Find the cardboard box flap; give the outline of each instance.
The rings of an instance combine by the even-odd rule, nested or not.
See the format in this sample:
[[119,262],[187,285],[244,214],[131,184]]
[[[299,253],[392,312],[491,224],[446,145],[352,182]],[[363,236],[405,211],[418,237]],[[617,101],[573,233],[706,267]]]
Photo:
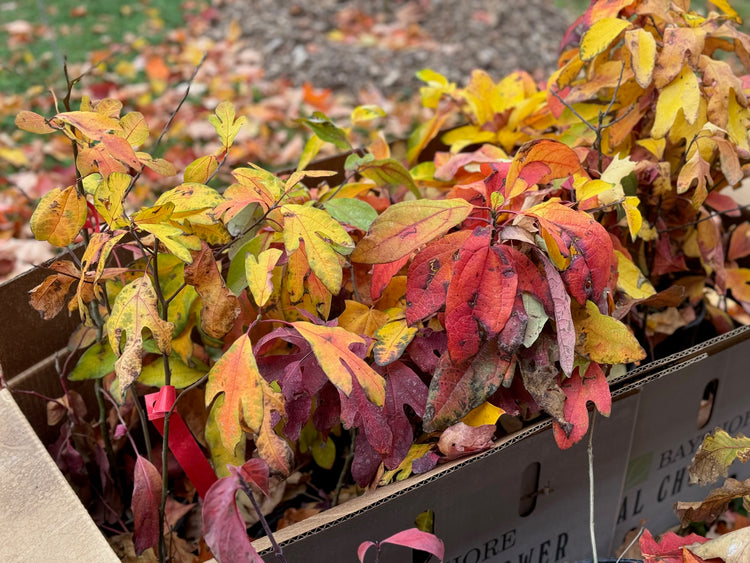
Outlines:
[[10,562],[35,561],[53,561],[61,563],[99,562],[103,563],[119,561],[89,515],[16,405],[7,389],[0,389],[0,507],[0,560]]

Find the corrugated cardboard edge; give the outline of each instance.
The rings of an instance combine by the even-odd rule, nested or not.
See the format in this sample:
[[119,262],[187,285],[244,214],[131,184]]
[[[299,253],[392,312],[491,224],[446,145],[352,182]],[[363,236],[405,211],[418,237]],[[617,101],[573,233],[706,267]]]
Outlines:
[[7,389],[0,389],[0,508],[0,561],[13,561],[98,562],[104,563],[120,561],[107,542],[23,415]]
[[[475,463],[537,433],[547,430],[552,424],[552,419],[546,419],[512,435],[499,440],[491,449],[472,457],[452,462],[438,467],[424,474],[411,477],[403,482],[392,484],[375,490],[274,533],[274,538],[281,547],[298,542],[366,512],[470,464]],[[700,362],[710,354],[704,351],[709,348],[715,353],[750,337],[750,327],[744,327],[717,339],[716,343],[697,345],[679,356],[685,360],[667,362],[667,368],[650,375],[646,375],[613,391],[613,399],[622,398],[638,391],[643,385],[669,375],[691,364]],[[260,538],[252,543],[261,556],[271,554],[271,545],[268,538]],[[624,376],[619,381],[630,379]],[[626,447],[631,448],[630,442]]]

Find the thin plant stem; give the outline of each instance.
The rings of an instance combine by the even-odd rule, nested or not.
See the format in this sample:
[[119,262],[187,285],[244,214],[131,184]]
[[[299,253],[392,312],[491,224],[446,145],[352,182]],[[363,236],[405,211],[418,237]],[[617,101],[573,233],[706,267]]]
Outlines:
[[344,461],[344,465],[339,475],[335,489],[332,496],[332,506],[336,506],[338,503],[341,491],[343,487],[344,480],[353,460],[355,447],[356,431],[357,430],[353,429],[350,431],[351,439],[351,443]]
[[589,521],[590,535],[592,550],[592,557],[593,563],[598,563],[597,549],[595,532],[594,487],[593,447],[593,439],[596,416],[596,410],[592,411],[587,450],[588,456],[589,491]]
[[150,463],[152,461],[152,449],[147,418],[145,411],[140,403],[139,398],[133,387],[130,389],[135,408],[138,414],[140,423],[142,430],[146,451],[146,456]]
[[281,548],[276,541],[266,519],[262,512],[260,507],[255,498],[252,489],[245,480],[241,478],[242,485],[253,506],[253,507],[257,514],[260,522],[272,546],[277,559],[283,563],[288,563]]
[[136,444],[125,421],[122,416],[120,410],[120,406],[111,395],[103,388],[99,390],[105,398],[114,406],[117,417],[120,422],[126,430],[126,434],[133,449],[137,456],[139,454],[138,449]]
[[645,529],[642,525],[638,531],[638,532],[635,536],[622,552],[617,559],[615,563],[619,563],[624,556],[632,546],[636,543],[643,533]]

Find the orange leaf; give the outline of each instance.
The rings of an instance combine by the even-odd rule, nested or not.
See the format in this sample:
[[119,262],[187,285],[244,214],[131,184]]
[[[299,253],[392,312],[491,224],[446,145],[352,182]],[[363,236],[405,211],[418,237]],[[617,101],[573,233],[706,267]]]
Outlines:
[[370,401],[382,407],[385,397],[385,380],[377,373],[359,356],[350,348],[357,345],[365,346],[364,339],[340,327],[331,327],[315,325],[308,322],[295,322],[290,323],[309,344],[320,366],[333,384],[348,396],[352,393],[352,377],[356,378]]
[[554,179],[565,178],[577,172],[583,172],[577,154],[569,147],[561,142],[547,139],[538,139],[524,144],[515,155],[506,179],[505,192],[506,201],[522,193],[535,184],[548,182]]
[[210,336],[214,338],[221,338],[231,329],[240,312],[239,300],[227,287],[215,261],[212,249],[203,241],[201,250],[193,254],[193,264],[186,265],[184,271],[184,279],[187,284],[194,286],[202,302],[201,315],[201,328]]
[[87,214],[86,199],[77,193],[76,186],[70,186],[64,189],[55,188],[43,196],[33,214],[30,221],[30,228],[38,240],[45,240],[53,245],[63,247],[73,242],[85,222]]
[[449,199],[445,200],[422,200],[401,202],[389,206],[373,223],[367,236],[360,241],[351,256],[352,261],[366,264],[389,263],[408,255],[422,245],[443,234],[466,219],[473,210],[473,205],[461,199]]

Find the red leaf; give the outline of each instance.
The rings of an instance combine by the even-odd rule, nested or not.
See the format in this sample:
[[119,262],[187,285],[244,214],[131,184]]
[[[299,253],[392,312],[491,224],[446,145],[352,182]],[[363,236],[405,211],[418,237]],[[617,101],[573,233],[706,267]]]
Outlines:
[[499,352],[497,340],[491,339],[485,343],[474,358],[455,364],[449,354],[444,354],[440,359],[435,373],[430,383],[427,405],[423,419],[423,427],[426,432],[441,430],[454,423],[483,402],[499,388],[507,372],[514,364],[514,359],[506,360]]
[[362,563],[369,548],[375,546],[379,549],[379,545],[386,544],[398,545],[413,549],[427,552],[433,555],[443,562],[444,555],[444,545],[442,541],[433,534],[419,530],[418,528],[410,528],[393,535],[380,542],[365,541],[360,544],[357,551],[358,559]]
[[442,541],[433,534],[422,531],[416,528],[412,528],[397,533],[382,541],[381,544],[387,543],[406,547],[430,553],[442,561],[444,557],[444,545]]
[[230,466],[230,475],[216,481],[209,489],[204,500],[202,513],[204,530],[204,539],[215,557],[219,561],[242,563],[262,563],[262,559],[253,547],[247,533],[246,526],[237,506],[236,499],[237,492],[242,489],[238,468]]
[[429,328],[419,329],[417,334],[407,348],[407,352],[409,357],[417,366],[420,370],[426,374],[433,374],[437,368],[439,359],[445,352],[447,348],[447,337],[444,331],[434,331]]
[[371,287],[370,293],[373,301],[377,301],[381,296],[383,291],[388,285],[393,278],[409,260],[409,254],[402,258],[393,262],[373,265]]
[[661,541],[656,542],[651,534],[648,530],[644,530],[644,532],[639,540],[639,546],[645,561],[655,563],[683,563],[682,547],[696,543],[705,543],[709,539],[695,534],[682,537],[672,532],[668,532],[661,537]]
[[560,384],[566,396],[564,408],[564,416],[566,421],[572,424],[570,432],[566,433],[557,422],[553,422],[553,431],[556,442],[561,449],[567,449],[576,443],[585,436],[589,425],[587,402],[591,400],[602,415],[609,416],[611,409],[611,396],[606,377],[598,363],[592,361],[589,364],[584,376],[580,377],[580,368],[576,368],[571,377],[563,380]]
[[[269,465],[262,459],[258,458],[254,458],[249,460],[239,468],[239,474],[246,482],[254,485],[267,496],[269,495]],[[233,467],[230,471],[234,471]]]
[[[561,274],[570,294],[583,306],[588,298],[598,304],[609,279],[614,255],[612,242],[606,229],[585,212],[575,210],[556,202],[548,201],[527,210],[527,214],[537,219],[548,246],[549,255],[561,270]],[[559,262],[560,257],[568,264],[562,269]]]
[[406,317],[408,323],[412,324],[425,319],[439,310],[444,306],[448,287],[453,274],[453,255],[461,247],[472,233],[465,230],[449,234],[429,244],[415,256],[409,268],[407,279],[406,302],[407,302]]
[[134,543],[137,556],[147,549],[156,545],[160,537],[159,520],[159,510],[161,499],[162,478],[158,470],[145,458],[138,455],[134,470],[134,486],[131,507],[134,519]]
[[367,399],[358,381],[353,377],[351,392],[348,396],[339,389],[339,395],[341,403],[341,419],[347,428],[361,427],[372,447],[381,455],[388,455],[392,450],[393,434],[386,420],[383,410]]
[[515,301],[518,278],[506,248],[502,246],[490,246],[490,229],[477,227],[461,248],[447,292],[445,325],[448,336],[448,351],[455,362],[460,362],[474,355],[479,349],[481,344],[480,333],[484,333],[488,339],[494,337],[502,330],[509,318]]

